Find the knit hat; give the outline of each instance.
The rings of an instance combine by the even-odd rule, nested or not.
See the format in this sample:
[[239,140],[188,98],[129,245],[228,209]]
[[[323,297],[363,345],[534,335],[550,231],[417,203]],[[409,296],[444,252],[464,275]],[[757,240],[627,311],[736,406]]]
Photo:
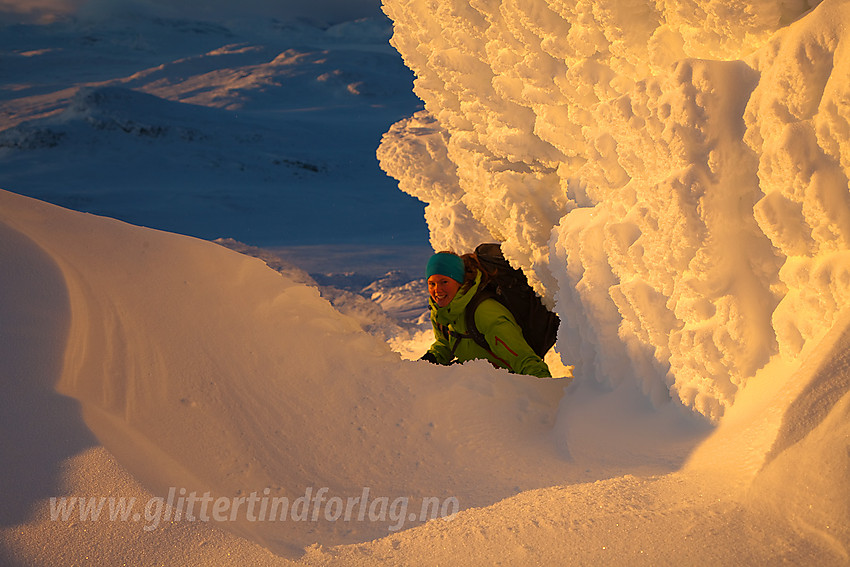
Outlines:
[[465,269],[464,262],[458,255],[448,252],[440,252],[433,255],[428,261],[426,271],[426,278],[430,278],[433,275],[437,274],[449,277],[460,283],[464,283]]

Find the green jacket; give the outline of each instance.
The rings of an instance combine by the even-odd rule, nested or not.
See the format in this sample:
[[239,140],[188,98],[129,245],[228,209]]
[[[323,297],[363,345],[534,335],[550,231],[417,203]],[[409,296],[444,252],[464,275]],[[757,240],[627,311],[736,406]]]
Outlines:
[[551,377],[548,366],[531,348],[524,339],[521,329],[508,309],[494,299],[484,299],[475,312],[475,325],[485,337],[492,350],[488,351],[481,347],[471,338],[447,337],[440,331],[440,325],[446,326],[452,331],[463,334],[467,334],[465,310],[478,288],[482,276],[479,272],[474,283],[467,291],[460,291],[446,307],[440,308],[430,299],[430,312],[436,340],[428,350],[440,364],[449,365],[456,359],[460,362],[476,359],[487,359],[495,366],[507,369],[512,372],[540,377]]

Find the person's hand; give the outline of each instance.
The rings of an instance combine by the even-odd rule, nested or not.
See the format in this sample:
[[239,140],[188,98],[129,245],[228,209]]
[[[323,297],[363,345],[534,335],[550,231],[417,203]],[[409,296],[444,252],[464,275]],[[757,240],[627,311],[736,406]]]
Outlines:
[[425,360],[433,364],[438,364],[438,362],[435,355],[434,354],[430,352],[426,352],[420,359],[421,360]]

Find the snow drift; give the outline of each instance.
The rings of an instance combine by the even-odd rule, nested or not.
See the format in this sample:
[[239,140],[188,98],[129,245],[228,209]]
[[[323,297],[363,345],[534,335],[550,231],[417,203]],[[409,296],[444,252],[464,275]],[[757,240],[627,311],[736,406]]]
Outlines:
[[[95,443],[86,428],[146,487],[164,496],[172,486],[192,492],[235,497],[255,491],[294,500],[309,490],[329,489],[328,497],[357,498],[367,486],[374,498],[410,498],[411,511],[421,498],[457,499],[458,509],[486,505],[519,491],[562,481],[567,460],[545,432],[552,427],[564,383],[515,377],[481,363],[447,372],[424,362],[403,362],[383,341],[363,331],[358,323],[334,310],[317,289],[286,278],[262,262],[208,242],[132,226],[110,219],[72,212],[5,192],[0,194],[4,252],[4,314],[49,297],[21,341],[18,327],[6,327],[4,359],[21,361],[5,369],[17,392],[5,402],[11,412],[21,398],[34,401],[28,412],[63,408],[58,427],[74,429],[66,450]],[[282,554],[292,554],[313,543],[339,544],[371,539],[411,523],[407,516],[393,520],[376,509],[377,521],[253,522],[240,517],[223,525]],[[5,523],[23,520],[40,488],[15,495],[20,505],[5,510]],[[84,426],[70,404],[48,394],[55,388],[78,402]],[[12,450],[26,451],[29,432],[12,439]],[[47,461],[44,473],[49,478],[61,463]],[[10,321],[26,321],[29,306]],[[25,347],[31,356],[15,353]]]
[[[416,90],[427,109],[393,126],[378,151],[382,163],[406,191],[426,201],[433,247],[463,250],[495,237],[565,319],[557,347],[565,362],[577,365],[574,385],[509,375],[480,362],[445,368],[403,359],[355,320],[333,309],[314,286],[216,244],[69,210],[0,191],[0,383],[0,455],[0,562],[12,565],[100,564],[287,565],[294,555],[302,565],[565,563],[636,565],[762,563],[846,564],[850,555],[848,323],[847,298],[848,56],[841,23],[849,16],[847,3],[702,2],[516,1],[427,2],[386,0],[384,9],[395,20],[394,44],[417,75]],[[314,516],[263,521],[241,514],[208,522],[170,516],[149,530],[146,515],[101,521],[53,514],[58,498],[134,496],[141,502],[199,493],[243,503],[254,494],[295,502],[304,495],[342,503],[365,495],[368,487],[375,514],[340,520],[327,505]],[[84,112],[67,115],[69,132],[82,131],[80,119],[117,117],[104,101],[134,100],[134,109],[119,104],[116,125],[149,124],[139,118],[170,115],[178,106],[110,87],[79,93]],[[232,152],[256,153],[229,140],[236,127],[201,109],[179,116],[224,128],[216,139]],[[418,516],[419,504],[435,497],[452,520]],[[226,89],[227,81],[210,81],[207,94]],[[28,140],[26,125],[5,141]]]
[[675,2],[653,3],[591,0],[568,3],[553,0],[445,2],[437,6],[414,0],[386,0],[383,8],[396,24],[392,42],[416,74],[415,89],[426,110],[396,124],[385,136],[378,153],[383,168],[399,180],[401,188],[425,201],[433,247],[465,250],[484,236],[504,241],[507,257],[523,268],[565,320],[557,346],[567,364],[576,364],[576,374],[614,385],[633,378],[656,404],[674,397],[715,421],[727,411],[748,381],[776,355],[793,359],[830,329],[850,296],[850,191],[850,112],[848,108],[850,52],[843,24],[850,16],[847,2]]
[[[651,410],[627,381],[606,395],[587,380],[564,390],[564,382],[511,375],[482,362],[446,368],[404,360],[319,296],[317,289],[279,273],[260,261],[215,244],[64,209],[0,191],[0,257],[2,261],[2,382],[6,391],[0,414],[3,447],[1,557],[7,565],[71,564],[84,557],[102,565],[134,558],[140,563],[287,565],[289,555],[305,565],[561,563],[565,556],[592,563],[643,564],[782,560],[840,564],[848,558],[847,470],[848,402],[846,319],[814,349],[807,348],[806,365],[775,362],[751,381],[714,433],[675,402]],[[185,501],[194,496],[234,503],[254,498],[283,499],[293,506],[272,520],[261,506],[208,521],[187,518]],[[56,500],[135,498],[145,512],[96,520],[56,510]],[[371,495],[369,512],[342,518],[329,505]],[[448,517],[418,514],[423,502],[435,498]],[[299,512],[297,501],[327,503]],[[184,512],[162,511],[166,501]]]

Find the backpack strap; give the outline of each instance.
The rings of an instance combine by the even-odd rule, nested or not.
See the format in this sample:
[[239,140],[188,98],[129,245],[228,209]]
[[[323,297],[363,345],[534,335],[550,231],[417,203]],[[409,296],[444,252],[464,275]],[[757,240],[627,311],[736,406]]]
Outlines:
[[[485,288],[484,290],[479,290],[470,302],[466,309],[465,316],[468,334],[467,337],[473,340],[493,357],[501,362],[509,371],[514,372],[509,362],[503,359],[496,354],[487,341],[485,335],[479,331],[475,323],[474,318],[475,312],[480,304],[487,299],[493,299],[497,301],[501,304],[496,293],[489,289]],[[491,362],[494,366],[499,367],[496,363],[491,360]]]
[[455,352],[460,343],[461,339],[470,339],[472,340],[491,355],[502,362],[508,369],[512,371],[509,363],[496,355],[488,343],[484,334],[480,332],[475,324],[474,318],[475,312],[480,304],[487,299],[496,299],[498,302],[498,296],[491,290],[479,290],[470,301],[465,310],[465,320],[468,333],[462,333],[451,330],[446,325],[438,324],[439,330],[446,338],[453,337],[457,339],[452,347],[451,352],[452,358],[454,358]]
[[[456,340],[454,344],[451,349],[452,358],[454,358],[456,350],[460,343],[460,339],[474,339],[474,336],[471,334],[466,334],[451,330],[447,326],[437,323],[438,327],[442,335],[448,340],[453,336]],[[477,329],[474,330],[477,332]],[[486,339],[485,342],[486,345]]]
[[465,310],[465,319],[466,327],[468,334],[464,336],[471,339],[477,344],[484,349],[492,353],[491,346],[487,343],[485,335],[479,331],[475,323],[475,313],[479,305],[486,299],[496,299],[496,294],[488,290],[479,290],[470,301]]
[[492,353],[490,346],[487,342],[485,335],[478,330],[474,320],[475,311],[485,299],[497,297],[491,292],[478,291],[472,298],[466,308],[464,313],[467,333],[461,333],[454,330],[450,330],[446,325],[438,324],[440,331],[447,340],[451,337],[457,339],[452,347],[451,352],[453,357],[461,339],[470,339],[487,351]]

